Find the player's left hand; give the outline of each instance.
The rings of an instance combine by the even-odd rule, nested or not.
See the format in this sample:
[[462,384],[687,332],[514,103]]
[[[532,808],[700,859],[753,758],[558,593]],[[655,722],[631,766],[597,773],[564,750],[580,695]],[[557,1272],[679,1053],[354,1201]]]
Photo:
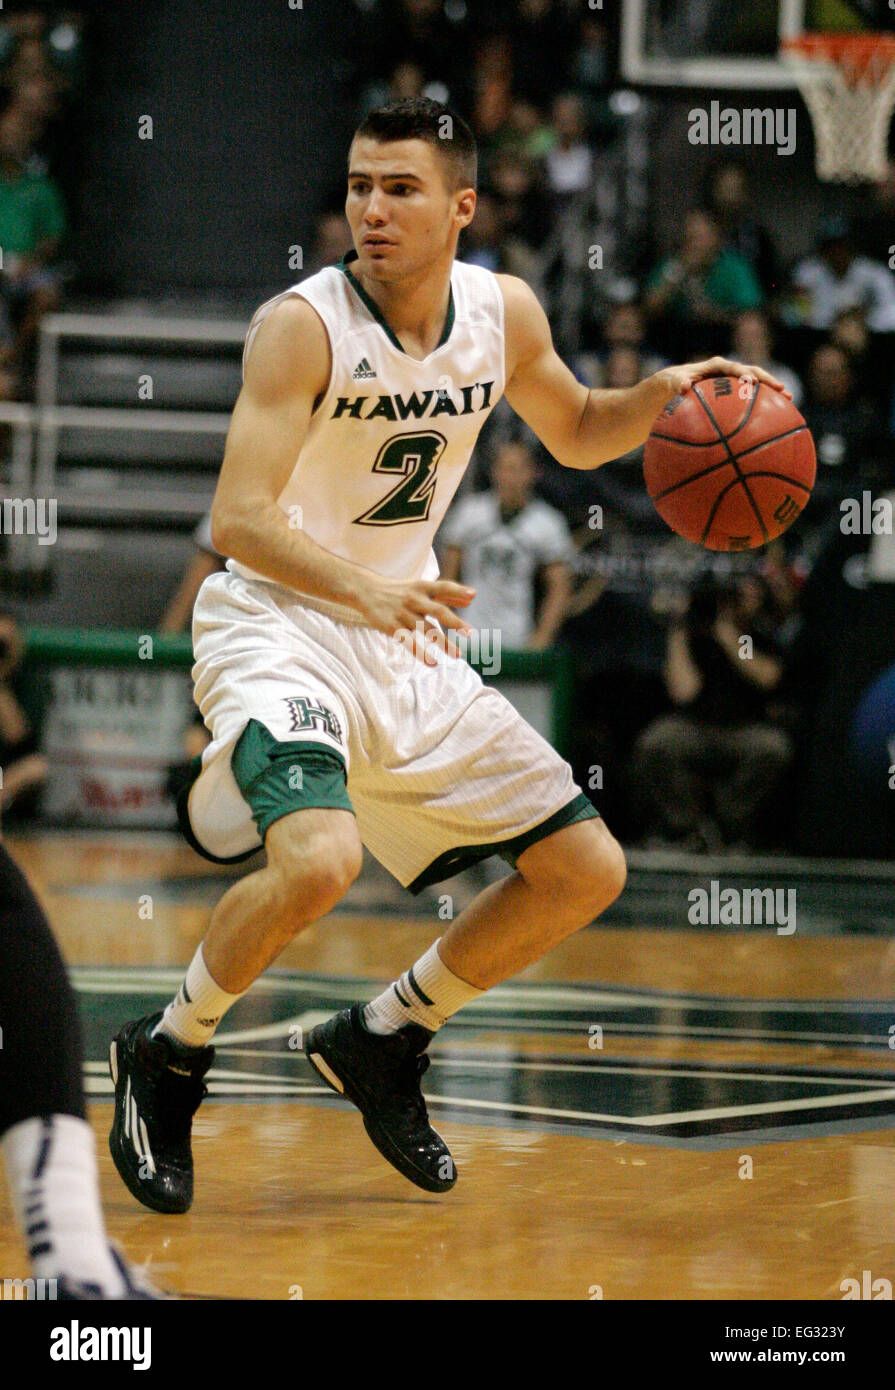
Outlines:
[[761,367],[743,364],[716,356],[704,361],[665,368],[656,374],[667,384],[670,393],[669,398],[685,394],[696,382],[709,377],[723,375],[734,377],[748,384],[757,381],[782,394],[788,399],[792,400],[792,393],[782,382]]

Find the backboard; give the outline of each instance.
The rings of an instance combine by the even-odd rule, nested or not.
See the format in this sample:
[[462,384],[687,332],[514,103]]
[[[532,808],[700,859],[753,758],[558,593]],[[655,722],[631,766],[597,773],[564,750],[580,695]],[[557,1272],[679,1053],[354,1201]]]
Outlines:
[[622,0],[621,67],[624,80],[638,84],[690,87],[767,89],[795,87],[792,71],[779,57],[780,43],[807,30],[850,32],[891,30],[895,24],[895,9],[885,0]]

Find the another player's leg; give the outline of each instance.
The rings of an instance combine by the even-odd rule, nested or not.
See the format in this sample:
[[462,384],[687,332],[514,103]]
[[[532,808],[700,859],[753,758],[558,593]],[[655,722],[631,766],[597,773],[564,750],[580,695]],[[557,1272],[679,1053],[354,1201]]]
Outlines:
[[209,1043],[222,1018],[298,933],[332,910],[361,870],[362,849],[353,814],[348,810],[313,807],[288,813],[269,826],[265,838],[267,866],[234,884],[215,907],[205,939],[191,962],[182,986],[165,1011],[127,1024],[111,1044],[110,1067],[115,1085],[115,1113],[109,1143],[118,1171],[135,1198],[160,1213],[186,1212],[193,1200],[192,1119],[206,1092],[204,1079],[215,1054]]
[[82,1049],[74,995],[52,932],[22,873],[0,845],[0,1134],[12,1203],[35,1279],[57,1280],[57,1297],[70,1299],[147,1298],[160,1296],[137,1278],[108,1241],[100,1205],[94,1134],[86,1118],[82,1081]]

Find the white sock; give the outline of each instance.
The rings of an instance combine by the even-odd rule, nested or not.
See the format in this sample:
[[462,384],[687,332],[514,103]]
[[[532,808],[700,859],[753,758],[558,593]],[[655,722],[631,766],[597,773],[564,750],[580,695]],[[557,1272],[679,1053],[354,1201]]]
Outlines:
[[1,1139],[13,1208],[28,1249],[34,1277],[40,1279],[67,1278],[100,1285],[107,1297],[121,1297],[126,1289],[110,1253],[99,1197],[94,1135],[88,1123],[77,1117],[61,1114],[27,1119],[9,1128]]
[[416,1023],[432,1032],[437,1031],[459,1009],[485,992],[454,975],[443,963],[437,952],[437,940],[418,961],[383,993],[365,1006],[362,1017],[369,1031],[378,1034],[393,1033],[410,1023]]
[[201,1048],[208,1044],[224,1014],[242,997],[242,993],[232,994],[220,988],[207,969],[200,945],[189,967],[184,982],[174,999],[166,1008],[163,1016],[153,1031],[153,1035],[164,1034],[182,1047]]

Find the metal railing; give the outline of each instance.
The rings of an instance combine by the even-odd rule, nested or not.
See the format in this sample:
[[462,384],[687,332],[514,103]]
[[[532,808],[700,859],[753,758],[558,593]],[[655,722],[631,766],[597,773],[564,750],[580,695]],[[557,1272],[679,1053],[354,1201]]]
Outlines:
[[[63,404],[59,401],[61,352],[66,341],[111,342],[127,346],[197,344],[231,348],[243,344],[247,323],[237,319],[190,318],[142,313],[89,313],[67,312],[46,315],[40,325],[34,403],[0,402],[0,424],[10,425],[12,434],[8,473],[11,495],[54,500],[57,510],[79,519],[112,522],[120,518],[185,517],[196,521],[207,505],[208,498],[184,489],[154,487],[138,469],[130,486],[97,486],[92,470],[84,479],[86,486],[59,486],[60,430],[71,429],[225,437],[231,412],[116,405],[110,406]],[[47,549],[29,536],[8,537],[7,564],[12,569],[41,571],[50,563]],[[108,464],[98,474],[106,483],[116,471]]]
[[[239,345],[244,341],[247,325],[244,321],[126,314],[61,313],[47,315],[41,322],[36,379],[36,442],[34,488],[41,495],[54,495],[61,504],[56,487],[56,467],[59,449],[59,430],[66,427],[225,435],[229,425],[229,412],[173,411],[136,407],[65,406],[58,403],[60,347],[65,339],[129,343]],[[139,496],[131,499],[139,510],[151,511],[165,508],[164,500],[142,488]],[[103,498],[97,497],[98,515],[102,515]]]

